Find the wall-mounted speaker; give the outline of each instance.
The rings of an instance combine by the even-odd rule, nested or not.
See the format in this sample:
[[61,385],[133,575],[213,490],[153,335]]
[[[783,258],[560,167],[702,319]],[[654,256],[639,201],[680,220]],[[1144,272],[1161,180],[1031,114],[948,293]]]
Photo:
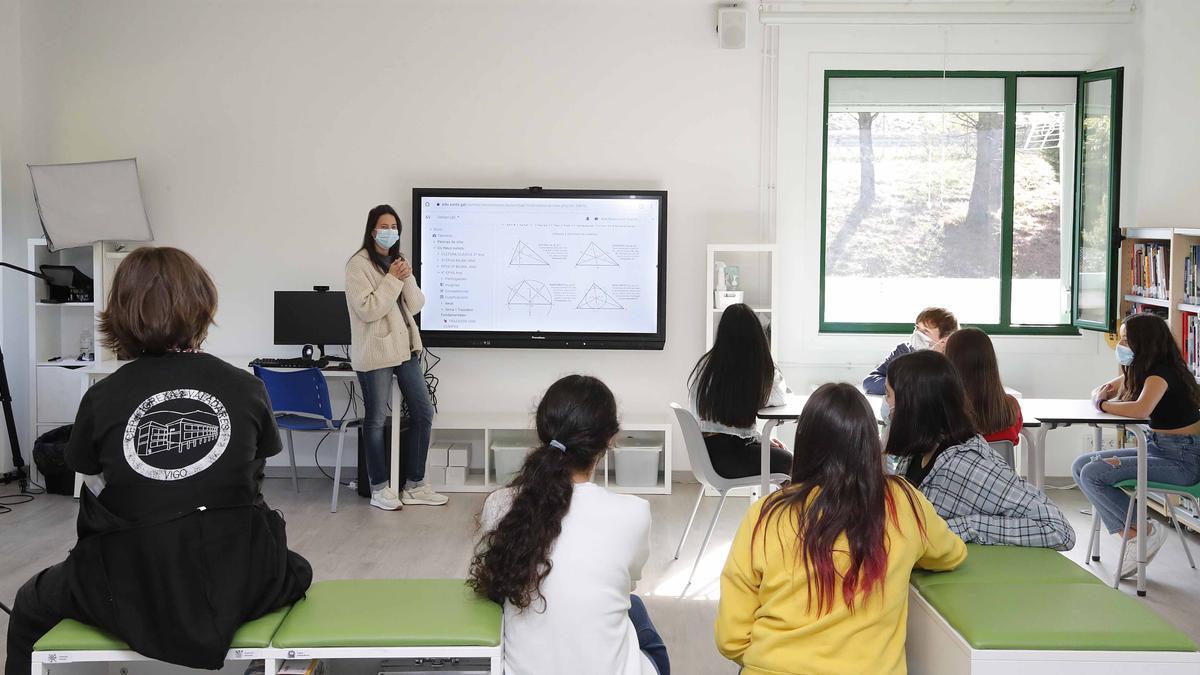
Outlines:
[[747,44],[748,22],[748,11],[738,7],[719,7],[717,14],[717,32],[719,46],[723,49],[744,49]]

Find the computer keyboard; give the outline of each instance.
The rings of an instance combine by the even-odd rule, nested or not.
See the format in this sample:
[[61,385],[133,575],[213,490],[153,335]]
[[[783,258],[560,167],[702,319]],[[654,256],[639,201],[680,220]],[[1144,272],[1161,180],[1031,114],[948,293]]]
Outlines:
[[328,359],[322,359],[318,360],[301,358],[274,358],[264,357],[254,359],[248,364],[252,367],[257,366],[268,368],[291,368],[295,369],[314,368],[324,368],[329,365]]

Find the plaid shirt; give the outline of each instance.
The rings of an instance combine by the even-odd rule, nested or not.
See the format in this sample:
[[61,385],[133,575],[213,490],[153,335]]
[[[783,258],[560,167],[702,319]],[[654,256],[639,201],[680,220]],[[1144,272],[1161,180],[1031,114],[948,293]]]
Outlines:
[[[952,530],[968,543],[1009,545],[1070,550],[1074,545],[1075,533],[1059,508],[1040,491],[1027,483],[978,435],[962,444],[948,448],[937,456],[931,471],[918,486]],[[903,476],[911,458],[901,458],[895,472]]]

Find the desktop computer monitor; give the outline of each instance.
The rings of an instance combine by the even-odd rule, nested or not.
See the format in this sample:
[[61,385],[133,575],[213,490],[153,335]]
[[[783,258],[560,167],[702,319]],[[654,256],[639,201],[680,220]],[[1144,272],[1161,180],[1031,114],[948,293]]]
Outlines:
[[274,291],[274,344],[279,345],[318,345],[322,348],[326,345],[350,345],[351,333],[349,315],[345,293],[340,291]]

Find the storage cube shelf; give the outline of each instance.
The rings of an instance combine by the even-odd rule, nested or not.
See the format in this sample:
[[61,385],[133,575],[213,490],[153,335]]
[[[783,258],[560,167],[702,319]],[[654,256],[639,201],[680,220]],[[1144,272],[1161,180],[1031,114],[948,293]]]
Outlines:
[[[426,473],[441,492],[490,492],[504,486],[512,473],[519,468],[525,454],[540,443],[527,415],[443,413],[435,416]],[[671,469],[671,427],[669,423],[638,420],[624,420],[617,446],[661,447],[654,460],[657,466],[654,485],[618,485],[616,478],[616,460],[612,452],[606,454],[597,469],[593,481],[615,492],[637,494],[669,494]],[[468,452],[465,480],[462,484],[452,483],[441,473],[442,482],[438,483],[439,472],[445,472],[455,468],[444,466],[441,462],[453,463],[449,456],[457,450],[464,450]],[[623,462],[623,479],[638,468]]]
[[[28,436],[19,440],[26,455],[30,455],[34,440],[39,436],[57,427],[73,423],[85,383],[79,369],[104,360],[113,360],[114,355],[101,347],[96,314],[104,308],[105,284],[128,252],[118,250],[119,244],[108,243],[51,251],[47,241],[41,238],[28,240],[26,268],[37,272],[41,265],[73,265],[93,279],[93,302],[50,302],[46,282],[33,277],[26,277],[28,303],[29,335],[32,357],[29,376],[31,406]],[[95,360],[80,360],[84,340]]]
[[710,348],[714,340],[716,329],[724,309],[716,306],[715,298],[716,286],[716,263],[737,267],[739,282],[737,290],[744,292],[742,302],[752,308],[768,331],[772,353],[777,355],[777,342],[776,331],[770,330],[775,321],[778,280],[778,271],[776,261],[776,246],[772,244],[712,244],[707,247],[706,320],[706,334],[705,349]]

